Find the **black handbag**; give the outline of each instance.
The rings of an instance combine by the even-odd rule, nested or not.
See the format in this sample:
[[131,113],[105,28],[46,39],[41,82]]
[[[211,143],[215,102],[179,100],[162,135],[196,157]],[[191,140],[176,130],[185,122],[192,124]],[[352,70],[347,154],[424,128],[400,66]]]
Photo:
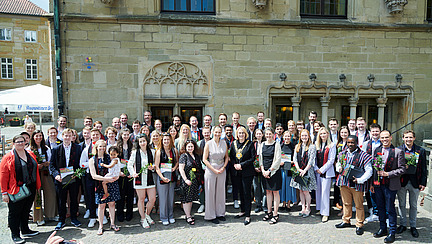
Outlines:
[[364,169],[357,167],[353,165],[349,165],[346,170],[348,170],[347,174],[346,174],[349,180],[354,180],[354,176],[355,178],[359,178],[363,176],[365,172]]
[[182,183],[177,186],[175,186],[174,190],[177,195],[182,196],[186,195],[186,190],[187,184],[183,183]]

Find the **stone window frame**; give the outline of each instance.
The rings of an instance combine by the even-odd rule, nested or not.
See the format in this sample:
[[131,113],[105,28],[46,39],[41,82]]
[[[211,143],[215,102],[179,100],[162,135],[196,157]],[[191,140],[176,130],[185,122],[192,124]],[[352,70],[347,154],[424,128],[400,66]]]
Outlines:
[[8,80],[14,79],[14,74],[13,76],[14,71],[13,66],[13,58],[1,57],[0,60],[0,78],[3,79],[10,79]]
[[[344,7],[345,14],[343,15],[328,15],[324,14],[325,6],[324,4],[326,0],[299,0],[300,10],[300,14],[301,18],[318,18],[337,19],[347,19],[348,17],[348,6],[349,0],[342,0],[340,1],[345,1],[345,9]],[[320,13],[318,14],[306,13],[302,13],[302,2],[304,2],[305,1],[312,1],[317,4],[321,4]]]
[[[195,0],[196,1],[201,1],[201,7],[203,3],[205,1],[212,1],[213,3],[213,10],[211,11],[194,11],[190,10],[191,8],[191,2],[194,1],[194,0],[160,0],[161,13],[166,13],[185,14],[190,14],[209,15],[215,15],[216,13],[216,0]],[[165,10],[164,7],[164,2],[167,1],[169,2],[173,1],[175,6],[177,2],[186,2],[186,6],[187,10]]]
[[25,42],[36,43],[37,41],[37,31],[31,30],[25,30],[24,33],[24,40]]
[[[38,64],[37,59],[26,59],[25,62],[25,67],[26,77],[25,75],[26,80],[38,80]],[[30,79],[29,77],[30,75]]]
[[4,27],[6,28],[1,28],[0,31],[0,41],[12,41],[12,28],[10,28]]

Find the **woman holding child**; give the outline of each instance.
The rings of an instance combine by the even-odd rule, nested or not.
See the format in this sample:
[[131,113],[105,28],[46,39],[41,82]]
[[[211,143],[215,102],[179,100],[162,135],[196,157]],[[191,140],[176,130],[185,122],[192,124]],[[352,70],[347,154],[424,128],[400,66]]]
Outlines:
[[[104,177],[108,173],[108,169],[102,165],[110,165],[111,160],[109,155],[106,152],[106,142],[102,140],[99,140],[95,143],[92,154],[96,155],[89,160],[89,165],[90,173],[92,177],[96,182],[96,204],[98,204],[98,208],[99,214],[98,213],[99,228],[97,234],[102,236],[103,232],[103,220],[106,204],[108,203],[110,219],[111,223],[110,228],[115,231],[119,231],[119,227],[115,225],[115,201],[120,199],[119,187],[116,181],[119,177]],[[105,200],[102,200],[104,193],[102,185],[102,182],[107,182],[107,188],[109,195]]]

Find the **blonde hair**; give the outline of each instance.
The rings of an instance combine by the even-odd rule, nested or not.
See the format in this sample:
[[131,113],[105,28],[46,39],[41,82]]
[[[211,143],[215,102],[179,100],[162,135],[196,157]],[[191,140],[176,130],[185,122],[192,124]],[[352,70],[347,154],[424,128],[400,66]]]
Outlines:
[[[96,156],[97,158],[97,149],[101,144],[105,144],[106,147],[106,142],[103,140],[98,140],[94,145],[92,149],[92,154]],[[105,154],[105,151],[104,152]]]
[[321,127],[318,132],[317,134],[317,138],[315,144],[317,150],[321,148],[322,144],[321,137],[320,137],[323,132],[326,132],[328,136],[327,135],[327,139],[326,144],[327,142],[326,148],[330,148],[332,145],[332,143],[330,139],[330,134],[326,127]]
[[249,135],[245,127],[241,126],[238,128],[237,129],[235,135],[235,139],[238,140],[238,133],[240,130],[244,132],[246,134],[245,139],[246,141],[249,137]]
[[33,122],[28,122],[24,124],[24,129],[27,129],[28,126],[33,125],[36,130],[36,126],[38,126]]
[[296,145],[295,150],[298,154],[302,145],[301,135],[303,132],[307,133],[308,137],[308,142],[307,140],[305,151],[308,151],[310,144],[312,144],[312,143],[309,131],[305,129],[302,129],[300,133],[299,140],[298,144]]

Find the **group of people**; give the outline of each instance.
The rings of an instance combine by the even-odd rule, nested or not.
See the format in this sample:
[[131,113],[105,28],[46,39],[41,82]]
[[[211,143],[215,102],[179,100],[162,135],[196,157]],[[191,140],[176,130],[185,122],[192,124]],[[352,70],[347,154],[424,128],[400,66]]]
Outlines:
[[[318,121],[316,112],[310,111],[307,125],[302,121],[288,121],[286,129],[280,122],[275,124],[261,112],[246,120],[246,126],[240,125],[240,113],[232,113],[232,124],[228,124],[228,115],[219,113],[217,125],[212,125],[212,116],[206,115],[203,119],[203,127],[198,128],[198,117],[190,116],[188,124],[182,124],[180,115],[173,116],[173,124],[164,133],[161,119],[153,121],[151,111],[145,111],[143,124],[136,119],[130,126],[126,113],[112,119],[112,125],[102,131],[103,124],[88,117],[84,117],[84,127],[80,133],[67,127],[67,116],[58,117],[58,127],[52,127],[47,130],[48,138],[31,122],[25,124],[25,131],[13,138],[13,150],[3,157],[0,166],[0,183],[3,201],[8,202],[9,212],[8,218],[13,240],[17,243],[23,243],[21,236],[32,236],[39,233],[28,228],[29,211],[33,205],[33,220],[39,225],[45,224],[45,219],[58,221],[55,230],[61,230],[66,224],[66,218],[70,217],[72,226],[82,225],[77,218],[80,198],[84,194],[86,211],[84,218],[89,219],[88,227],[93,227],[99,221],[98,236],[103,234],[103,226],[106,222],[105,209],[107,204],[110,220],[110,229],[120,231],[114,220],[129,221],[133,218],[133,208],[135,193],[142,228],[147,229],[156,222],[151,217],[153,209],[158,207],[162,224],[167,225],[175,223],[173,212],[176,194],[186,215],[186,222],[191,225],[195,224],[192,206],[194,201],[200,201],[199,213],[205,211],[204,219],[216,224],[225,220],[227,191],[233,194],[234,207],[240,209],[235,218],[241,218],[245,226],[251,223],[252,201],[256,204],[255,212],[265,211],[263,220],[275,225],[279,220],[279,211],[289,211],[294,204],[301,204],[300,217],[307,218],[312,214],[311,203],[315,200],[317,213],[322,216],[322,222],[327,222],[332,204],[341,210],[342,221],[336,228],[350,227],[354,201],[356,216],[356,235],[362,235],[365,218],[363,204],[365,196],[370,215],[368,221],[380,220],[380,228],[373,236],[384,237],[386,243],[394,242],[396,233],[401,233],[407,229],[406,200],[408,191],[410,208],[409,215],[411,233],[415,238],[419,236],[416,226],[417,202],[419,192],[424,190],[427,180],[426,151],[415,144],[415,132],[409,129],[403,133],[403,144],[397,148],[392,145],[392,133],[376,124],[371,124],[368,129],[364,118],[360,117],[339,128],[338,120],[333,118],[328,121],[328,128]],[[398,228],[395,204],[396,196],[399,203],[400,224]],[[334,203],[330,204],[330,192],[334,184]]]

